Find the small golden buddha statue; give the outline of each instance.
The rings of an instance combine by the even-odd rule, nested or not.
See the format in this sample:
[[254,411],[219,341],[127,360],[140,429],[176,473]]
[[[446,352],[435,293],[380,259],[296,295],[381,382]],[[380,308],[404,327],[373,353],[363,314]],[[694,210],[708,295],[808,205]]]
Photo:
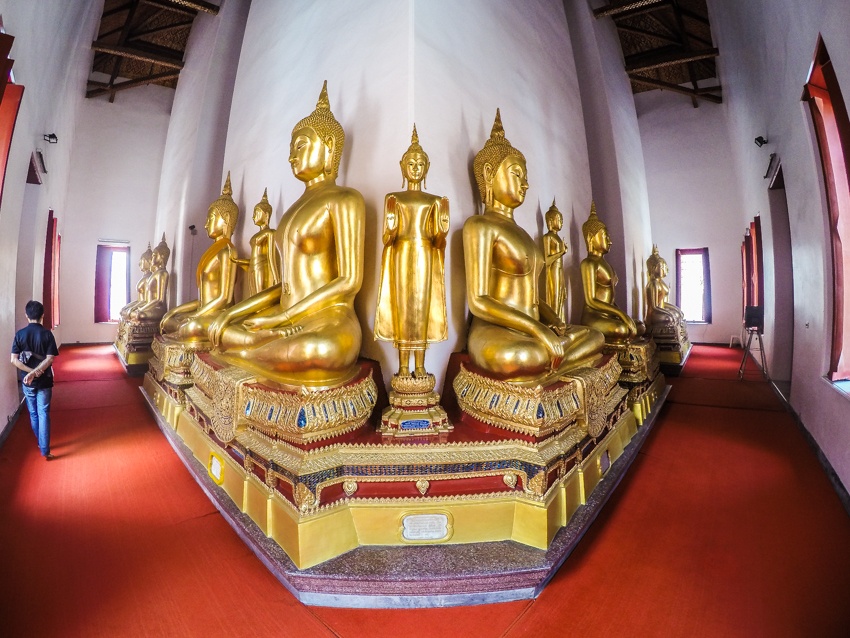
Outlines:
[[268,200],[267,189],[265,189],[261,201],[254,207],[253,220],[260,230],[252,236],[250,241],[251,255],[249,259],[237,259],[236,261],[239,265],[247,268],[248,274],[248,287],[247,296],[252,296],[280,283],[280,260],[278,251],[274,241],[275,230],[269,227],[272,211],[272,207]]
[[289,160],[295,177],[305,183],[305,191],[283,215],[275,235],[276,241],[281,250],[281,284],[252,296],[222,313],[210,324],[209,339],[232,363],[278,382],[318,387],[342,383],[356,375],[362,335],[359,321],[354,313],[353,301],[361,286],[363,274],[365,220],[365,203],[359,191],[337,185],[336,181],[345,138],[343,129],[331,112],[325,82],[314,112],[299,122],[292,131]]
[[566,321],[565,307],[566,289],[563,270],[563,257],[566,253],[567,249],[565,244],[558,234],[563,224],[563,218],[554,201],[545,215],[545,220],[548,232],[543,236],[543,247],[545,263],[546,281],[546,302],[556,313],[562,322]]
[[138,282],[136,286],[137,294],[137,299],[123,307],[119,312],[120,319],[125,321],[130,318],[130,313],[147,302],[147,296],[146,283],[152,271],[152,250],[149,242],[147,250],[142,253],[139,262],[139,267],[143,274],[142,278]]
[[652,255],[646,261],[649,278],[646,288],[646,298],[647,302],[646,321],[648,332],[654,332],[655,328],[681,325],[684,320],[684,315],[680,308],[668,302],[669,292],[669,287],[664,279],[668,273],[667,262],[660,256],[657,246],[653,245]]
[[154,321],[159,322],[167,310],[167,296],[169,276],[166,266],[171,253],[163,234],[161,241],[152,252],[151,265],[151,273],[144,283],[146,303],[132,310],[129,314],[131,320],[140,321]]
[[604,343],[603,335],[587,326],[567,326],[549,305],[539,301],[538,283],[544,260],[542,251],[529,235],[514,219],[514,210],[523,203],[528,186],[525,157],[507,141],[498,109],[490,138],[476,156],[473,165],[476,180],[484,205],[484,213],[467,218],[463,228],[463,239],[468,303],[473,317],[468,336],[468,350],[473,363],[484,371],[506,380],[536,383],[556,375],[568,368],[592,362],[600,352]]
[[210,205],[205,226],[207,232],[213,243],[201,257],[196,271],[199,299],[185,303],[172,309],[163,316],[160,329],[164,335],[180,341],[205,341],[210,324],[215,317],[232,304],[237,266],[233,259],[236,255],[236,250],[231,240],[239,213],[237,204],[233,200],[229,171],[221,195]]
[[444,254],[446,239],[449,228],[449,204],[447,198],[428,194],[422,190],[429,167],[429,158],[420,145],[416,129],[414,125],[410,146],[400,161],[403,183],[407,182],[407,190],[388,194],[385,199],[382,266],[374,333],[377,340],[392,341],[399,352],[399,376],[410,376],[409,361],[412,352],[415,366],[413,376],[422,377],[426,374],[424,364],[425,350],[428,343],[447,339],[447,322],[445,292]]
[[592,203],[589,217],[582,227],[582,232],[586,242],[588,255],[580,264],[584,293],[584,307],[581,320],[583,324],[595,328],[604,334],[608,343],[627,343],[638,337],[638,330],[634,320],[617,306],[614,299],[617,276],[612,267],[604,257],[612,245],[606,226],[597,216],[595,203]]

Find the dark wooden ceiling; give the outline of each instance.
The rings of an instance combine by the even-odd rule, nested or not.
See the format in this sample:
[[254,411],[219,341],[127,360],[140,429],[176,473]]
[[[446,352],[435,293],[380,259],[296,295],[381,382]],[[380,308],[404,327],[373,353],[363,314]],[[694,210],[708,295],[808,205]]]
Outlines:
[[92,44],[95,55],[85,97],[107,96],[112,103],[117,92],[143,85],[154,84],[175,88],[183,63],[183,57],[194,19],[200,11],[217,15],[219,7],[203,0],[105,0],[104,7],[97,38]]
[[713,45],[711,29],[705,0],[606,0],[606,4],[594,10],[596,18],[612,18],[618,30],[624,58],[626,72],[631,82],[633,93],[661,89],[689,96],[694,107],[698,106],[700,99],[715,103],[722,103],[720,83],[717,79],[716,58],[720,52]]

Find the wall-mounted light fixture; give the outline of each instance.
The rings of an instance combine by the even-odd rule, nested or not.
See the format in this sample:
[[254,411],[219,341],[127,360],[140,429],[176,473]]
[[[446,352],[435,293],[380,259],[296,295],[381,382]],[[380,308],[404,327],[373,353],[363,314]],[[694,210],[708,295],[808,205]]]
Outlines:
[[58,138],[56,134],[54,133],[50,133],[48,134],[44,134],[43,137],[44,141],[46,141],[51,144],[55,144],[58,143]]
[[754,142],[759,148],[768,143],[768,140],[762,136],[759,136],[754,139]]

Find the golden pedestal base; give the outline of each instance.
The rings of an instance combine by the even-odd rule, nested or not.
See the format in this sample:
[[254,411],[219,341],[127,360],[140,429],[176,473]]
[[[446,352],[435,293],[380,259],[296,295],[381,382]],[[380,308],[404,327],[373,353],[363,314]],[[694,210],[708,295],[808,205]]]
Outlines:
[[[304,437],[296,417],[305,407],[312,414],[314,404],[295,392],[302,406],[288,412],[281,406],[291,398],[278,398],[281,420],[272,427],[244,414],[258,409],[274,421],[279,408],[269,411],[251,392],[273,392],[232,369],[225,372],[213,355],[196,355],[191,369],[196,386],[185,389],[182,402],[168,390],[169,386],[148,373],[143,388],[153,406],[232,501],[303,570],[362,545],[392,545],[455,544],[510,540],[545,550],[591,493],[637,431],[635,416],[627,403],[627,391],[616,384],[618,363],[609,356],[596,368],[575,370],[554,389],[569,387],[576,405],[567,422],[552,427],[549,435],[537,437],[496,427],[486,432],[458,417],[453,430],[433,439],[388,438],[373,426],[337,430],[331,439]],[[380,378],[376,364],[363,361],[364,372],[347,391],[375,375]],[[545,412],[563,404],[565,394],[540,397]],[[231,414],[232,422],[222,427],[221,414]]]
[[617,382],[622,371],[616,357],[607,357],[596,366],[571,369],[546,386],[524,387],[511,382],[494,379],[474,370],[471,363],[462,364],[453,384],[460,409],[472,418],[488,425],[540,439],[574,425],[578,426],[583,434],[598,435],[605,427],[607,415],[606,405],[612,401],[616,403],[624,393],[618,393]]
[[148,363],[153,355],[151,344],[158,332],[159,322],[145,322],[121,320],[118,325],[118,329],[116,339],[113,345],[125,370],[132,375],[142,375],[147,369]]
[[686,359],[690,351],[691,347],[686,328],[684,324],[677,325],[649,326],[648,335],[655,341],[660,362],[664,364],[682,365]]
[[655,343],[651,338],[643,338],[627,344],[606,344],[604,351],[615,356],[622,367],[622,373],[619,381],[620,385],[628,390],[628,401],[638,423],[642,424],[647,417],[656,401],[665,387],[665,380],[660,371],[660,363]]
[[[633,413],[625,408],[600,438],[580,438],[576,428],[569,428],[539,443],[511,439],[472,443],[382,444],[380,434],[364,432],[362,440],[303,449],[252,430],[240,431],[228,445],[219,440],[210,426],[188,409],[173,408],[179,414],[175,431],[235,504],[303,570],[363,545],[393,545],[452,544],[511,540],[544,550],[587,498],[638,430]],[[159,385],[146,382],[144,388],[161,415],[173,400]]]
[[384,409],[381,418],[380,433],[385,436],[429,436],[450,432],[453,428],[444,409],[439,405],[440,397],[438,393],[434,392],[435,376],[429,373],[425,377],[401,376],[395,374],[391,381],[392,390],[389,395],[390,407]]

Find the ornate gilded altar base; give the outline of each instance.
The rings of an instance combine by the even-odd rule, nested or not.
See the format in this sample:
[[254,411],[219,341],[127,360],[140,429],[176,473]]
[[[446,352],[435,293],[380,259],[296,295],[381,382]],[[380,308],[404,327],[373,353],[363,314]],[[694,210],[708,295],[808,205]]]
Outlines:
[[683,368],[691,350],[691,344],[684,324],[677,325],[651,326],[649,335],[655,341],[662,372],[667,375],[678,376]]
[[440,395],[434,391],[435,383],[435,376],[428,373],[425,377],[401,376],[397,374],[392,376],[389,398],[390,405],[382,413],[380,431],[386,437],[438,435],[451,431],[453,428],[445,411],[440,404]]
[[619,382],[622,387],[628,390],[628,403],[639,425],[645,421],[657,400],[661,395],[665,387],[665,379],[660,370],[660,364],[655,344],[652,339],[643,338],[627,344],[606,344],[604,351],[609,354],[614,355],[622,368]]
[[196,354],[208,352],[211,348],[210,342],[187,342],[172,340],[161,335],[156,335],[151,345],[153,355],[149,362],[149,369],[144,379],[143,386],[147,395],[156,399],[158,411],[172,427],[176,427],[179,415],[185,403],[185,391],[194,384],[191,368]]
[[116,339],[113,345],[122,365],[130,376],[142,376],[148,368],[148,363],[153,355],[151,345],[159,329],[159,321],[153,321],[141,322],[122,319],[119,323]]
[[[567,394],[571,394],[572,410],[564,422],[536,436],[503,428],[484,428],[461,417],[449,377],[444,405],[455,427],[438,438],[388,438],[380,433],[378,413],[387,404],[372,380],[381,377],[378,363],[362,361],[360,374],[342,389],[312,392],[270,387],[208,354],[195,355],[191,371],[195,384],[184,391],[185,402],[179,409],[175,431],[209,475],[264,534],[283,549],[298,569],[305,569],[361,546],[382,545],[407,546],[456,544],[511,540],[543,550],[586,500],[638,430],[626,400],[626,391],[616,384],[619,368],[615,359],[607,356],[603,366],[580,373],[559,384],[558,398],[540,401],[544,411],[568,407]],[[166,393],[162,385],[145,383],[145,391],[163,421],[175,399]],[[367,422],[365,417],[374,405],[377,409]],[[585,401],[594,406],[584,416]],[[338,415],[333,425],[324,416]]]

